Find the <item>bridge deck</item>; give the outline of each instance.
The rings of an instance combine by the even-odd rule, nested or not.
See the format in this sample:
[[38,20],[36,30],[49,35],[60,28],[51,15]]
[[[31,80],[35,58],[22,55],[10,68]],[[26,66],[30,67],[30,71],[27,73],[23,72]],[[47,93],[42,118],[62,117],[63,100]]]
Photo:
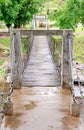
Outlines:
[[36,36],[35,35],[33,44],[32,49],[30,55],[30,59],[27,64],[26,68],[24,72],[22,84],[24,86],[52,86],[50,87],[54,86],[58,86],[60,82],[59,83],[58,73],[56,69],[56,67],[53,61],[50,51],[48,41],[46,36]]

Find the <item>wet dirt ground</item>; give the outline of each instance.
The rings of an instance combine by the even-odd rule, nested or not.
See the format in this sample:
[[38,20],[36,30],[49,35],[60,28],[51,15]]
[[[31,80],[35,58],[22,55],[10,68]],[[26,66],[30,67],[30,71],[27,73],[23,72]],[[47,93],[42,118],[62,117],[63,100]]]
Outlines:
[[39,130],[84,130],[84,126],[83,121],[81,117],[80,118],[76,117],[72,117],[70,113],[70,106],[72,98],[69,90],[63,90],[59,87],[36,87],[26,88],[25,86],[25,88],[14,90],[14,92],[12,96],[12,100],[14,104],[14,111],[13,116],[7,117],[9,116],[5,116],[2,126],[1,130]]

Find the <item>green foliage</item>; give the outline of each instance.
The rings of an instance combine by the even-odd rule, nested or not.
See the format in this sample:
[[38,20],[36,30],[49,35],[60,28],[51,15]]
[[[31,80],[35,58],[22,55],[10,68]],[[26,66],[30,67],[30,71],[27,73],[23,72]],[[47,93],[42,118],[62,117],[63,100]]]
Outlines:
[[19,8],[17,4],[14,2],[11,1],[13,0],[3,0],[5,1],[1,0],[0,3],[0,19],[5,21],[6,26],[9,27],[11,26],[14,21],[14,18],[17,16]]
[[14,27],[18,27],[22,24],[25,24],[29,22],[31,19],[33,15],[33,14],[37,13],[41,9],[44,2],[44,0],[39,0],[41,1],[35,0],[1,0],[0,3],[0,20],[4,20],[7,26],[8,27],[9,27],[13,24],[16,26]]
[[80,21],[83,25],[84,23],[84,0],[66,0],[62,6],[61,8],[61,5],[59,9],[57,5],[56,4],[56,9],[51,13],[50,18],[51,19],[56,21],[56,25],[60,27],[61,28],[73,28],[74,29]]

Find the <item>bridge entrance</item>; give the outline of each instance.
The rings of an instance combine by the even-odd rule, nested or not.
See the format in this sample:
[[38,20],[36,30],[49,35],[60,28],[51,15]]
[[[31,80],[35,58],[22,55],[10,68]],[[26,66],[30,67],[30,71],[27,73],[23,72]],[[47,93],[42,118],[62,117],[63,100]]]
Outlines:
[[48,19],[46,15],[38,14],[37,15],[33,15],[33,19],[31,23],[31,25],[32,29],[36,29],[36,27],[43,26],[41,27],[46,27],[47,30],[49,28]]
[[69,88],[71,87],[72,75],[72,30],[57,30],[53,29],[55,30],[11,30],[11,35],[10,33],[11,37],[11,79],[13,82],[15,87],[19,88],[20,87],[21,87],[22,80],[23,76],[22,78],[22,73],[24,69],[24,66],[22,62],[21,51],[21,37],[24,36],[29,36],[31,45],[32,45],[33,42],[33,38],[36,36],[44,36],[57,35],[61,35],[62,37],[62,46],[61,63],[61,86],[64,88]]

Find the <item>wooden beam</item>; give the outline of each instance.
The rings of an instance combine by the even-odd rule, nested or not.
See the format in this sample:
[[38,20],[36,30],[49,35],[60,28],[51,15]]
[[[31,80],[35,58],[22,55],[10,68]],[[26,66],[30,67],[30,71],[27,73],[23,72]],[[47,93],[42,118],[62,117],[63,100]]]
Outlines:
[[[62,35],[63,31],[61,30],[48,30],[44,29],[46,30],[20,30],[22,36],[23,35],[29,35],[33,34],[35,36],[39,36],[44,35],[42,36],[51,35]],[[17,30],[13,30],[14,33],[18,31]]]
[[[33,34],[35,36],[39,36],[44,35],[42,36],[51,35],[59,35],[63,36],[63,32],[64,30],[50,29],[46,30],[48,29],[40,30],[35,30],[37,29],[33,30],[21,29],[16,29],[12,30],[13,32],[14,33],[15,33],[19,30],[21,33],[21,35],[29,35]],[[72,30],[65,30],[68,34],[72,32]]]

